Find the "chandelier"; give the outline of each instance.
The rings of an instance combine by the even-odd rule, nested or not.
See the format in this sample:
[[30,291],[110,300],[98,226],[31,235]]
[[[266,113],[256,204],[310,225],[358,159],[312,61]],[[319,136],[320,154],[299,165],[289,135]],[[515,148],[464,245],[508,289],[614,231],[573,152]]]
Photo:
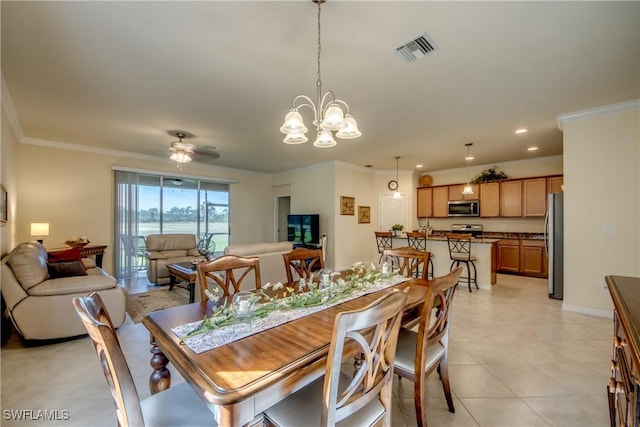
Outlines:
[[463,189],[462,195],[472,195],[474,194],[472,186],[470,185],[469,176],[469,161],[474,159],[474,158],[470,153],[470,149],[473,144],[474,143],[466,143],[465,145],[467,148],[467,155],[465,159],[467,163],[467,174],[467,182]]
[[320,60],[321,56],[321,4],[327,0],[312,0],[318,6],[317,23],[317,61],[316,102],[304,95],[298,95],[293,100],[280,131],[286,135],[283,142],[289,144],[300,144],[309,141],[305,134],[308,130],[299,111],[303,107],[308,107],[313,111],[314,115],[313,123],[316,127],[317,137],[313,145],[320,148],[327,148],[335,146],[334,131],[336,137],[343,139],[352,139],[361,136],[355,119],[349,112],[349,107],[347,103],[335,97],[333,91],[329,90],[323,94],[322,88]]
[[186,137],[186,134],[182,132],[176,132],[176,136],[180,139],[171,143],[171,147],[169,149],[172,153],[170,159],[176,162],[176,165],[178,169],[182,170],[182,165],[192,161],[191,155],[194,153],[194,146],[191,144],[183,142],[182,139]]

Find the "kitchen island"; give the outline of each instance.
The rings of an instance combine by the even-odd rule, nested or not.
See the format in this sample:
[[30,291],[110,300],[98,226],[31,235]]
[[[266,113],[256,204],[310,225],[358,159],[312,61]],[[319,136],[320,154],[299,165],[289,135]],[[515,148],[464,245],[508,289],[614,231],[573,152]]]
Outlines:
[[[497,249],[497,242],[501,239],[493,238],[480,238],[472,238],[471,250],[471,254],[477,258],[475,262],[477,273],[477,282],[479,287],[488,289],[496,283]],[[446,235],[435,234],[427,236],[427,251],[431,253],[434,270],[434,277],[441,276],[447,274],[450,270],[451,262]],[[408,246],[408,238],[400,236],[392,239],[393,248]],[[466,276],[466,267],[461,275]],[[473,268],[470,273],[473,274]]]

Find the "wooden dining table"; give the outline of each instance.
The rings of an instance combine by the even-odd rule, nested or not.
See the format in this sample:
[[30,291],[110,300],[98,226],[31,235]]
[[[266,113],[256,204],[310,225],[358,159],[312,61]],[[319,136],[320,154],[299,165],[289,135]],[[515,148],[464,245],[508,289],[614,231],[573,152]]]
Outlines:
[[431,281],[414,278],[383,290],[356,298],[315,313],[198,354],[193,351],[173,332],[172,328],[201,320],[216,307],[212,301],[201,302],[155,311],[146,316],[142,322],[151,334],[151,365],[153,369],[149,382],[151,393],[156,393],[169,387],[171,379],[167,364],[171,363],[209,406],[220,426],[237,426],[250,424],[266,409],[323,375],[325,371],[328,351],[336,315],[340,312],[362,308],[394,289],[403,290],[409,288],[405,314],[407,322],[418,315]]

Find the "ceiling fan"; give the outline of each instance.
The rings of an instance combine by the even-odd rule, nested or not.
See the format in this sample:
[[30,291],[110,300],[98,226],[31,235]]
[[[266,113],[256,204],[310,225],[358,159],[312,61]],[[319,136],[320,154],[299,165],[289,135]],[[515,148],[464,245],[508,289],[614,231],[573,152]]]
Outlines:
[[188,139],[193,138],[196,136],[186,131],[178,130],[171,130],[166,132],[171,136],[177,137],[179,141],[173,141],[168,149],[172,152],[171,159],[176,161],[180,167],[181,164],[191,161],[206,163],[213,161],[221,157],[215,146],[207,145],[198,146],[192,143],[184,142],[183,139]]

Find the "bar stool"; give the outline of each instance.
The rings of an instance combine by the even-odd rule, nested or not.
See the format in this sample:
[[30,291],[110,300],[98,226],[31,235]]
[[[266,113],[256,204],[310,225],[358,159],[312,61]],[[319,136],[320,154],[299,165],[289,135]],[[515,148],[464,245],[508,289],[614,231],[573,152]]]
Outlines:
[[[477,258],[471,254],[471,244],[472,234],[466,234],[448,233],[447,238],[449,251],[452,262],[450,270],[460,265],[460,263],[465,263],[467,270],[467,274],[466,278],[468,283],[469,292],[472,292],[471,285],[472,281],[474,283],[477,289],[479,289],[477,282],[477,272],[475,264]],[[473,278],[471,278],[470,265],[473,267]]]
[[[408,243],[409,247],[419,250],[427,252],[427,236],[425,232],[407,232]],[[433,278],[433,270],[434,270],[432,258],[433,258],[433,254],[431,253],[429,258],[427,270],[427,278]],[[418,277],[418,272],[416,272],[416,277]]]
[[375,231],[376,243],[377,243],[378,251],[380,255],[379,262],[380,263],[382,259],[384,250],[387,249],[392,249],[392,239],[393,233],[390,231]]

